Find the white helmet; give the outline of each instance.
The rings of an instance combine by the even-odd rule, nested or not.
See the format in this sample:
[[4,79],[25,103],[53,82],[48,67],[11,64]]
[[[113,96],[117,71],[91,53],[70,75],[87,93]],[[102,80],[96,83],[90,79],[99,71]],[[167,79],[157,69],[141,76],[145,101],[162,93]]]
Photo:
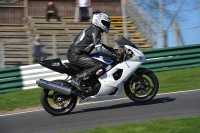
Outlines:
[[94,13],[92,20],[92,24],[93,24],[98,27],[102,29],[105,33],[108,33],[110,28],[110,20],[109,16],[103,13],[96,13],[95,15]]

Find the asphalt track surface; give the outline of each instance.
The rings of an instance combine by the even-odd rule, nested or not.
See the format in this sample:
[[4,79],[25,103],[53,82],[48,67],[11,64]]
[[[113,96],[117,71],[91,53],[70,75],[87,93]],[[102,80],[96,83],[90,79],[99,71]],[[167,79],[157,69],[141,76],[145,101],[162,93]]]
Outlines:
[[0,132],[3,133],[52,133],[69,132],[85,130],[100,126],[116,125],[134,122],[139,122],[158,119],[164,119],[185,118],[189,117],[200,116],[200,90],[194,90],[196,91],[191,91],[175,93],[164,94],[158,95],[150,102],[145,104],[141,104],[135,103],[130,100],[126,98],[115,100],[103,102],[93,103],[81,105],[76,106],[74,110],[69,115],[59,116],[53,116],[47,113],[43,110],[14,114],[0,115]]

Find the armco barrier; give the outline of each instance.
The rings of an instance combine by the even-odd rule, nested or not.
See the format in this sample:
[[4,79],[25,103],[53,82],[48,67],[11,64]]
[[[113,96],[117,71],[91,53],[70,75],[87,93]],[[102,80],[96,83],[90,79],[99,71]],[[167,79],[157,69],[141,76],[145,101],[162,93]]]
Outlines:
[[[38,64],[34,64],[36,65],[30,65],[18,67],[10,68],[0,69],[0,94],[19,90],[25,90],[29,89],[38,88],[38,87],[36,84],[36,80],[41,79],[39,78],[45,79],[51,81],[51,80],[60,79],[66,79],[67,77],[67,75],[58,73],[46,68]],[[67,62],[66,60],[62,62]]]
[[168,70],[172,70],[185,68],[196,67],[200,66],[200,44],[194,44],[196,45],[191,45],[181,46],[166,48],[152,50],[144,51],[143,52],[147,59],[147,62],[142,65],[143,66],[150,69],[154,70],[154,72],[164,71]]
[[0,69],[0,93],[3,93],[13,91],[21,90],[22,86],[23,88],[22,80],[20,72],[20,68],[18,67],[12,67],[14,68],[10,68]]
[[[141,66],[144,67],[151,69],[155,72],[170,70],[186,68],[195,67],[199,67],[200,65],[200,45],[195,45],[179,46],[175,47],[158,49],[152,50],[143,51],[148,61]],[[21,90],[25,90],[29,89],[38,88],[35,81],[41,78],[44,79],[51,81],[51,80],[60,79],[66,79],[68,75],[58,73],[39,65],[40,64],[36,64],[34,65],[30,65],[18,67],[10,68],[0,69],[0,93],[4,93],[14,91]],[[66,62],[66,59],[65,61],[62,62]]]

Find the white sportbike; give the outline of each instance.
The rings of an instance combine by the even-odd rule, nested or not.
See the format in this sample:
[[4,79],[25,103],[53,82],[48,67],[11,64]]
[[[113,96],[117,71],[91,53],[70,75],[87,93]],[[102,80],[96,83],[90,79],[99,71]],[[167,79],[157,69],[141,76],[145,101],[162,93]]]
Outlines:
[[123,94],[123,90],[127,96],[133,101],[141,103],[149,101],[153,99],[158,92],[159,84],[158,80],[155,74],[151,70],[144,68],[139,68],[146,60],[144,54],[132,43],[123,37],[116,40],[115,41],[120,48],[124,55],[124,60],[121,62],[116,62],[107,57],[100,56],[96,53],[91,54],[91,58],[92,57],[100,61],[104,64],[104,69],[99,76],[98,76],[83,80],[81,83],[85,90],[85,93],[80,92],[70,83],[72,78],[77,74],[83,71],[75,67],[68,62],[62,63],[60,59],[54,59],[48,60],[38,61],[39,64],[52,70],[61,73],[67,74],[68,78],[64,80],[60,80],[48,81],[41,79],[37,81],[38,86],[42,87],[43,89],[41,93],[41,103],[44,109],[49,113],[53,115],[62,115],[70,113],[73,110],[77,103],[78,97],[80,97],[79,103],[103,100],[113,99],[125,97]]

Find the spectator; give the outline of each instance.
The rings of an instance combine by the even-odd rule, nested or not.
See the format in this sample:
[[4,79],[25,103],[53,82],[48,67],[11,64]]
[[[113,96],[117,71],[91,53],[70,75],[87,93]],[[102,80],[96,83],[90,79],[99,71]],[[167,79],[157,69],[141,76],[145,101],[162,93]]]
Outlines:
[[92,6],[91,5],[91,0],[76,0],[76,4],[79,8],[80,14],[80,20],[81,22],[85,22],[89,20],[89,17],[87,16],[88,14],[88,7]]
[[33,60],[35,64],[36,60],[40,59],[41,60],[45,59],[46,57],[44,50],[44,45],[42,45],[40,41],[39,36],[36,36],[34,39],[33,44],[32,42],[32,47],[33,55],[32,53],[34,60]]
[[46,15],[46,20],[49,21],[50,17],[53,17],[57,19],[57,21],[60,21],[60,17],[58,15],[57,9],[54,4],[53,2],[48,2],[48,5],[46,11],[47,12]]

